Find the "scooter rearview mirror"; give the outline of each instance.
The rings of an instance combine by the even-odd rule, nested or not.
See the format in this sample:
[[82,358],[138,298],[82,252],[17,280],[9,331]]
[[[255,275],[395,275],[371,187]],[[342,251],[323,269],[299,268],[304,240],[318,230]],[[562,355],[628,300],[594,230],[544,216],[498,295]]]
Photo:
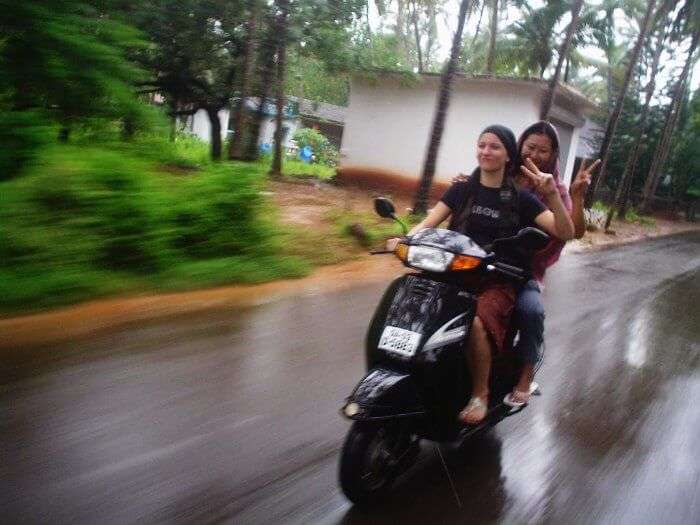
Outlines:
[[378,197],[374,199],[374,205],[376,213],[380,216],[384,218],[395,218],[395,208],[392,202],[388,199],[384,197]]

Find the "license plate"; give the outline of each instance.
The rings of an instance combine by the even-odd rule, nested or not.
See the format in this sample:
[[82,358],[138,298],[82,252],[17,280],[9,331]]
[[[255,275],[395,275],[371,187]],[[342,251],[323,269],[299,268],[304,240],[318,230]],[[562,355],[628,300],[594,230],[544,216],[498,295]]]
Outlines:
[[408,357],[414,356],[420,342],[421,335],[422,334],[396,327],[386,326],[383,332],[379,342],[378,348],[399,354]]

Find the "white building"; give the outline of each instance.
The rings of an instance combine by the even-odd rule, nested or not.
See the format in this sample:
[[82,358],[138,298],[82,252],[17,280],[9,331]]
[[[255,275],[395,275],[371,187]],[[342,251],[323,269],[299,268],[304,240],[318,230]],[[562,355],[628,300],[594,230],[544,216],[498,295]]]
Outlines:
[[[421,74],[414,78],[399,73],[381,72],[354,76],[351,82],[350,103],[347,112],[341,152],[341,169],[350,168],[393,174],[416,180],[421,174],[435,110],[440,78],[438,74]],[[455,79],[437,163],[435,177],[437,182],[447,182],[456,174],[470,172],[476,165],[476,144],[480,131],[488,125],[498,123],[510,127],[517,136],[528,126],[539,119],[540,104],[547,85],[544,80],[458,75]],[[586,122],[585,115],[595,107],[588,99],[571,87],[559,84],[550,118],[559,132],[561,171],[565,184],[570,182],[575,161],[580,130]]]
[[[303,127],[315,127],[329,139],[331,143],[339,147],[342,136],[346,108],[326,103],[312,101],[289,96],[283,114],[283,146],[287,148],[296,130]],[[208,143],[211,138],[211,126],[206,110],[199,109],[194,115],[190,116],[183,122],[184,130],[195,135]],[[265,103],[258,144],[272,145],[274,140],[276,107],[274,99]],[[222,140],[226,140],[234,132],[233,120],[230,109],[226,108],[219,111],[218,116],[221,123],[221,130]],[[246,110],[251,113],[256,111],[260,101],[252,97],[246,100]]]

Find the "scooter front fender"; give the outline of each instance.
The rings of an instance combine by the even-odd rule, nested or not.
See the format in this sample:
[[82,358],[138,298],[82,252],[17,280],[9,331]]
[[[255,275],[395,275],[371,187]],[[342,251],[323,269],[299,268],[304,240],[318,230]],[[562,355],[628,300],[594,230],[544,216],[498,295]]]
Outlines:
[[360,381],[342,409],[342,413],[350,419],[363,421],[415,417],[421,417],[425,415],[425,410],[413,380],[409,374],[395,371],[384,368],[374,368]]

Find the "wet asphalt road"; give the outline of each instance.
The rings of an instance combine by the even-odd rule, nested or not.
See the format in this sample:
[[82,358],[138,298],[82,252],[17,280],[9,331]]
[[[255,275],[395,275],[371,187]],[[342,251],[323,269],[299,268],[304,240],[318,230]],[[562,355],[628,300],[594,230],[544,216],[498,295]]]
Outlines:
[[442,448],[463,507],[458,507],[433,446],[424,446],[417,465],[397,485],[393,499],[370,514],[357,511],[340,494],[336,481],[337,455],[349,424],[338,416],[338,407],[363,373],[363,336],[383,285],[367,285],[340,292],[302,295],[246,310],[187,317],[129,328],[27,354],[27,359],[3,362],[0,392],[0,504],[3,523],[175,523],[198,522],[264,523],[661,523],[665,525],[700,523],[700,233],[564,257],[548,276],[546,361],[538,377],[544,392],[523,414],[504,421],[490,434],[476,439],[462,449]]

